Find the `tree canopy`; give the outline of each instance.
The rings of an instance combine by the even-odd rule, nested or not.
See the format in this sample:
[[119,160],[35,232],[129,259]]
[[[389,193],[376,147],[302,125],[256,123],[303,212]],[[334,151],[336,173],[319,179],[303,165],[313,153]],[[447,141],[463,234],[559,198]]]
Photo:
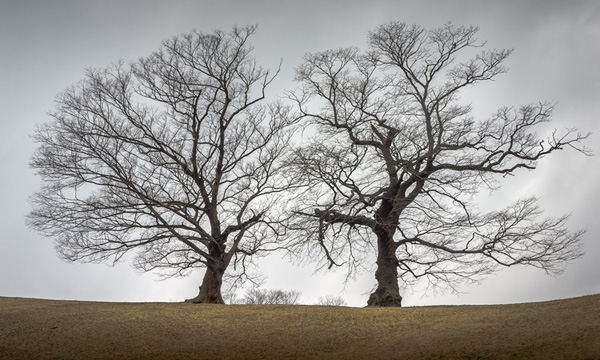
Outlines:
[[448,25],[430,30],[393,21],[379,27],[369,34],[368,49],[343,48],[308,54],[295,73],[300,88],[290,95],[315,135],[295,152],[296,175],[306,182],[306,195],[297,208],[296,240],[298,245],[318,252],[330,266],[347,265],[353,272],[367,254],[375,253],[377,257],[376,279],[378,286],[369,299],[369,305],[401,305],[398,279],[406,283],[423,277],[435,285],[452,285],[461,280],[471,280],[495,270],[498,265],[532,265],[553,273],[560,271],[566,262],[581,255],[579,244],[583,231],[568,232],[566,225],[568,217],[543,218],[535,197],[520,200],[501,210],[481,214],[473,197],[483,190],[497,187],[502,176],[517,174],[521,170],[534,170],[540,160],[557,151],[569,147],[587,153],[580,143],[588,136],[573,129],[554,131],[543,137],[538,134],[551,120],[553,104],[544,102],[500,109],[485,120],[471,116],[471,107],[458,97],[464,89],[495,78],[508,70],[503,64],[512,51],[488,49],[476,37],[479,28]]
[[494,79],[508,70],[504,65],[512,50],[489,49],[477,37],[478,28],[447,25],[429,30],[393,21],[370,32],[367,49],[342,48],[307,54],[296,72],[297,87],[282,101],[266,101],[266,92],[277,74],[262,68],[253,57],[250,40],[257,26],[235,27],[229,32],[193,32],[167,39],[157,51],[128,65],[121,61],[106,68],[88,70],[84,79],[59,95],[50,122],[40,126],[33,137],[39,146],[30,163],[41,177],[43,186],[32,198],[34,209],[27,217],[31,228],[55,239],[59,255],[70,261],[117,261],[133,250],[135,267],[145,271],[158,270],[167,276],[184,275],[197,268],[206,269],[196,302],[223,303],[221,287],[226,274],[246,278],[253,257],[284,248],[308,259],[317,254],[328,267],[346,266],[351,274],[363,265],[366,256],[375,255],[377,287],[368,300],[368,305],[401,306],[399,281],[408,284],[423,278],[435,285],[450,285],[476,279],[503,266],[530,265],[554,274],[581,254],[580,241],[584,231],[569,231],[568,216],[544,217],[535,197],[522,198],[500,210],[482,212],[475,198],[482,190],[499,188],[503,178],[537,168],[539,161],[566,147],[588,154],[582,143],[588,136],[575,129],[553,130],[550,126],[554,103],[548,102],[503,107],[487,118],[474,117],[471,105],[460,99],[463,90]]
[[281,161],[287,150],[295,120],[281,103],[265,101],[265,91],[276,75],[260,67],[252,56],[249,40],[256,30],[255,26],[234,29],[228,33],[217,31],[207,34],[195,32],[178,36],[164,42],[158,51],[129,65],[119,62],[105,69],[90,69],[83,80],[58,96],[51,121],[39,127],[34,137],[39,146],[30,163],[42,178],[43,188],[33,196],[34,209],[27,218],[31,227],[55,239],[58,252],[67,260],[116,261],[129,251],[136,250],[135,266],[145,271],[157,269],[168,275],[182,275],[195,268],[205,268],[206,272],[197,301],[223,303],[220,289],[224,272],[233,264],[238,275],[244,275],[248,257],[276,248],[283,201],[281,197],[293,182],[282,170]]

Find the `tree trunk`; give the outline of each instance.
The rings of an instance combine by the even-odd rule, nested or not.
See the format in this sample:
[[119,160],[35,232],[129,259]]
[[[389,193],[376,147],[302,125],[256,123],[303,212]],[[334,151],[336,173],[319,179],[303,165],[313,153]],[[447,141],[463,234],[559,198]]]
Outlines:
[[205,273],[202,284],[199,288],[199,294],[194,298],[186,300],[186,302],[197,303],[220,304],[225,304],[221,293],[222,279],[226,268],[223,264],[219,263],[221,265],[213,266],[208,266]]
[[383,231],[377,231],[378,245],[377,269],[375,273],[375,277],[377,281],[377,289],[370,296],[367,302],[368,306],[401,306],[402,297],[400,296],[398,282],[398,262],[396,254],[396,246],[391,235],[387,232]]

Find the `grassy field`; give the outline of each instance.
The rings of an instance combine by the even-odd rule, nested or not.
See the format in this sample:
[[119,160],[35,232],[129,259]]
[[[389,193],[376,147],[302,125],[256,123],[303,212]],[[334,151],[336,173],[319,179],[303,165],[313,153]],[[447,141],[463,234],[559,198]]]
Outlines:
[[113,303],[58,301],[0,297],[0,359],[301,359],[305,358],[326,359],[600,359],[600,294],[578,298],[538,303],[490,306],[443,306],[400,308],[355,308],[308,306],[201,305],[179,303]]

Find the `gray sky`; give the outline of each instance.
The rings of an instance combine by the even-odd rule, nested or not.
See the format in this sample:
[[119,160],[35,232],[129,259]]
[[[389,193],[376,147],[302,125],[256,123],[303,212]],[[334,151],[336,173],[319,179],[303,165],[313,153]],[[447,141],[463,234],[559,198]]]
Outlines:
[[[164,39],[194,29],[201,31],[228,30],[234,25],[259,24],[259,31],[253,42],[258,60],[263,66],[273,68],[283,59],[283,70],[272,92],[292,87],[293,68],[299,64],[304,53],[342,46],[363,46],[368,32],[381,23],[397,20],[432,28],[450,21],[457,25],[476,25],[481,27],[479,37],[494,48],[515,48],[509,62],[510,72],[465,94],[462,98],[472,102],[476,114],[486,116],[502,105],[521,105],[542,100],[558,101],[553,125],[558,128],[573,127],[600,135],[600,1],[407,1],[322,1],[210,1],[206,0],[136,1],[50,1],[0,0],[0,201],[0,296],[10,296],[109,301],[176,301],[195,296],[202,276],[200,271],[186,278],[161,281],[153,273],[139,274],[126,262],[117,265],[65,263],[57,257],[51,241],[26,229],[24,215],[31,209],[27,199],[41,184],[27,165],[34,146],[30,138],[35,125],[48,120],[47,112],[52,110],[55,95],[82,78],[87,67],[103,67],[119,59],[130,61],[154,51]],[[600,293],[600,222],[596,219],[600,213],[600,156],[589,157],[567,150],[546,159],[536,171],[507,179],[501,191],[482,198],[483,204],[490,207],[531,194],[538,195],[548,214],[572,213],[571,228],[586,228],[584,257],[572,263],[562,275],[551,278],[538,269],[510,268],[487,278],[481,284],[461,288],[465,294],[423,292],[422,288],[404,289],[404,305],[505,303],[546,300]],[[268,278],[265,287],[300,290],[305,304],[327,294],[342,295],[350,305],[363,306],[375,282],[372,273],[366,273],[343,287],[344,273],[314,273],[314,265],[295,266],[276,256],[261,261],[261,270]],[[600,155],[597,135],[586,144]]]

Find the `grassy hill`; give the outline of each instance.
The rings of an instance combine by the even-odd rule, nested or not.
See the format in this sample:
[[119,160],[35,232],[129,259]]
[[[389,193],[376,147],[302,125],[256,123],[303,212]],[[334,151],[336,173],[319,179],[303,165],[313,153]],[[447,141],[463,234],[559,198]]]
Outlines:
[[59,301],[0,297],[0,359],[299,359],[303,358],[334,359],[600,359],[600,294],[578,298],[537,303],[485,306],[443,306],[400,308],[355,308],[308,306],[201,305],[179,303],[114,303]]

